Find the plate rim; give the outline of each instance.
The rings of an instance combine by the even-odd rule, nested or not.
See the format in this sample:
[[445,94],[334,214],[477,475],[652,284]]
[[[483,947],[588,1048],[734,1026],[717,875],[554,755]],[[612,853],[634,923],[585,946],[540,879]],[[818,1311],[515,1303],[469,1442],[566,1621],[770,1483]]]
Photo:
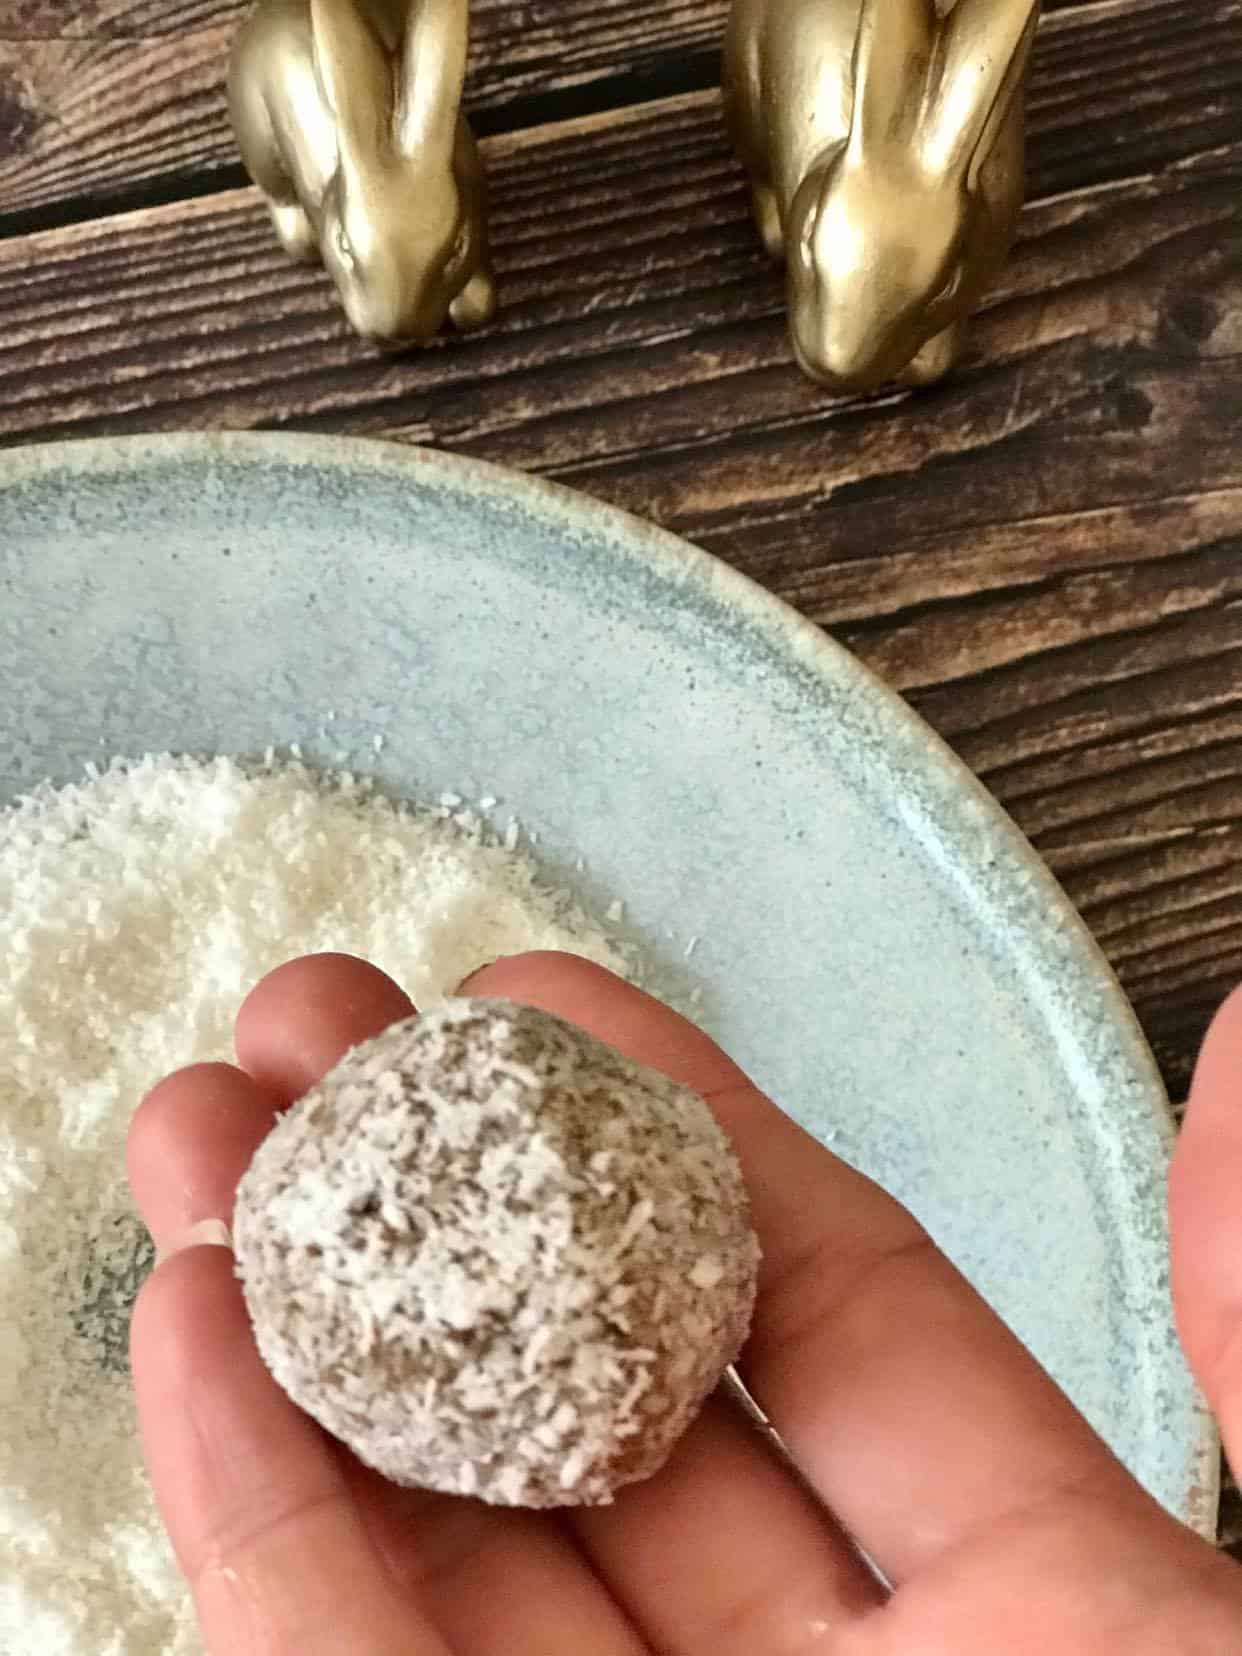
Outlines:
[[[981,873],[982,887],[1004,890],[1019,875],[1039,897],[1061,962],[1098,992],[1098,1019],[1108,1016],[1122,1057],[1139,1082],[1154,1130],[1166,1149],[1174,1137],[1174,1115],[1152,1051],[1112,965],[1057,879],[1007,810],[932,726],[872,669],[818,625],[756,580],[671,530],[565,484],[478,458],[381,437],[261,431],[186,431],[56,440],[0,451],[0,491],[62,472],[80,475],[132,474],[162,465],[216,460],[262,466],[280,463],[339,472],[377,472],[525,508],[535,517],[557,518],[572,531],[597,538],[603,529],[620,552],[667,576],[675,572],[683,585],[697,586],[725,609],[739,614],[785,656],[828,688],[862,700],[893,755],[937,785],[941,805],[953,810],[952,794],[986,826],[993,860]],[[1221,1439],[1205,1401],[1196,1391],[1199,1432],[1187,1469],[1184,1522],[1210,1540],[1218,1538]]]

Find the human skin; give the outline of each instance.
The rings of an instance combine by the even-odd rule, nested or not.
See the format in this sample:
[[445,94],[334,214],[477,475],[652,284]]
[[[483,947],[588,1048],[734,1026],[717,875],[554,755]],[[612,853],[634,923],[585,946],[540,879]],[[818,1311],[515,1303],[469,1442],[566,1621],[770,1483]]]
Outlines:
[[[545,1516],[393,1487],[362,1467],[281,1394],[258,1357],[224,1237],[237,1181],[273,1119],[352,1046],[413,1011],[398,985],[349,956],[312,956],[280,968],[252,991],[237,1020],[237,1065],[200,1065],[163,1080],[137,1110],[128,1143],[131,1187],[163,1257],[138,1299],[132,1333],[134,1379],[147,1465],[212,1656],[857,1656],[1242,1656],[1242,1570],[1160,1510],[903,1208],[792,1124],[701,1031],[600,968],[562,954],[506,959],[473,976],[467,989],[549,1009],[701,1092],[735,1141],[764,1251],[759,1308],[740,1368],[805,1474],[796,1481],[724,1399],[713,1399],[661,1473],[604,1507]],[[1176,1311],[1187,1354],[1232,1447],[1242,1453],[1242,996],[1232,997],[1204,1045],[1170,1191]],[[879,1562],[895,1591],[881,1591],[830,1514]]]

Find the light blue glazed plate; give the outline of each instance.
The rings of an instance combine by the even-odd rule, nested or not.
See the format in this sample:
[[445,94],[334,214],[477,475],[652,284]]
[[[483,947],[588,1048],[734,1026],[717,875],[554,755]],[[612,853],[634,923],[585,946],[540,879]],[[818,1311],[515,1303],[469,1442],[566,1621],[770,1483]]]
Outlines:
[[[1117,984],[1061,891],[998,806],[905,705],[816,629],[721,563],[616,511],[523,477],[436,454],[343,440],[251,435],[103,441],[0,454],[0,803],[43,778],[74,779],[87,759],[165,749],[243,753],[300,741],[310,758],[366,754],[386,785],[420,798],[451,788],[498,795],[517,808],[562,884],[582,857],[599,889],[618,893],[655,962],[656,987],[676,997],[702,982],[705,1023],[805,1126],[908,1203],[1155,1495],[1206,1534],[1216,1522],[1217,1446],[1177,1347],[1169,1300],[1163,1192],[1171,1123],[1154,1064]],[[315,740],[333,710],[330,744]]]

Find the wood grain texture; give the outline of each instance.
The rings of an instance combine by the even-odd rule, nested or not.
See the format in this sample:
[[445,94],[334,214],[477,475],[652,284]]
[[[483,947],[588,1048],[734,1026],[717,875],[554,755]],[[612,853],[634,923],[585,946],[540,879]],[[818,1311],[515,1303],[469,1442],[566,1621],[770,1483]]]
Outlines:
[[[27,39],[103,36],[145,38],[171,35],[242,15],[249,0],[148,0],[7,0],[0,16],[0,33]],[[643,51],[671,40],[682,46],[720,33],[727,13],[729,0],[676,0],[659,7],[646,0],[598,0],[590,7],[581,0],[508,0],[515,30],[542,35],[554,55],[559,44],[581,31],[583,20],[593,15],[600,29],[628,42],[627,51]],[[1101,0],[1044,0],[1047,11],[1085,4],[1099,4]],[[500,0],[473,0],[476,13],[499,9]]]
[[[0,215],[125,191],[164,177],[184,178],[236,165],[238,158],[227,121],[222,78],[229,44],[246,0],[188,0],[173,8],[147,0],[100,0],[78,7],[61,0],[9,0],[0,22]],[[1119,124],[1141,148],[1143,111],[1158,108],[1157,130],[1198,148],[1226,139],[1230,98],[1238,93],[1238,64],[1226,37],[1239,32],[1240,0],[1070,0],[1047,18],[1036,56],[1034,97],[1050,111],[1063,110],[1069,139],[1063,176],[1076,188],[1091,181],[1082,171],[1083,148],[1073,135],[1071,117],[1089,117],[1101,138],[1096,147],[1103,165]],[[561,0],[557,5],[476,0],[470,98],[475,109],[488,109],[527,94],[548,93],[602,77],[645,71],[717,48],[727,8],[723,0],[611,0]],[[1147,165],[1161,165],[1161,142],[1155,142]],[[1051,146],[1044,164],[1057,168]]]
[[12,38],[33,41],[50,38],[126,37],[136,38],[172,34],[207,25],[230,12],[239,14],[249,0],[178,0],[171,6],[164,0],[4,0],[3,33]]
[[[82,7],[28,4],[16,23],[0,26],[0,213],[127,188],[167,173],[187,175],[238,163],[224,96],[224,74],[230,42],[249,0],[198,0],[172,8],[136,0]],[[486,108],[525,94],[563,89],[581,81],[638,70],[672,53],[712,45],[717,38],[723,7],[686,0],[616,0],[603,6],[580,0],[548,5],[500,0],[474,0],[470,99],[473,108]]]

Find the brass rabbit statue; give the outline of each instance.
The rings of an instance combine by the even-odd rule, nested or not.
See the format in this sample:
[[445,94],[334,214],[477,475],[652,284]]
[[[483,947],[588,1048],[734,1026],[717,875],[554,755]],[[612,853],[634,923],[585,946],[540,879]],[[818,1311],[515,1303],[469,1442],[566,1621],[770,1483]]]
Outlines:
[[494,315],[495,297],[486,232],[483,170],[475,139],[461,111],[469,35],[469,0],[259,0],[233,43],[228,79],[231,116],[246,168],[267,200],[280,241],[297,258],[326,264],[352,326],[362,335],[390,343],[430,339],[449,317],[462,329],[481,325]]
[[1013,241],[1024,192],[1024,88],[1040,0],[898,0],[733,0],[725,48],[726,113],[735,144],[751,179],[756,217],[769,251],[786,260],[791,333],[796,357],[807,374],[841,392],[869,391],[895,378],[912,385],[934,382],[955,363],[963,347],[966,317],[999,269]]

